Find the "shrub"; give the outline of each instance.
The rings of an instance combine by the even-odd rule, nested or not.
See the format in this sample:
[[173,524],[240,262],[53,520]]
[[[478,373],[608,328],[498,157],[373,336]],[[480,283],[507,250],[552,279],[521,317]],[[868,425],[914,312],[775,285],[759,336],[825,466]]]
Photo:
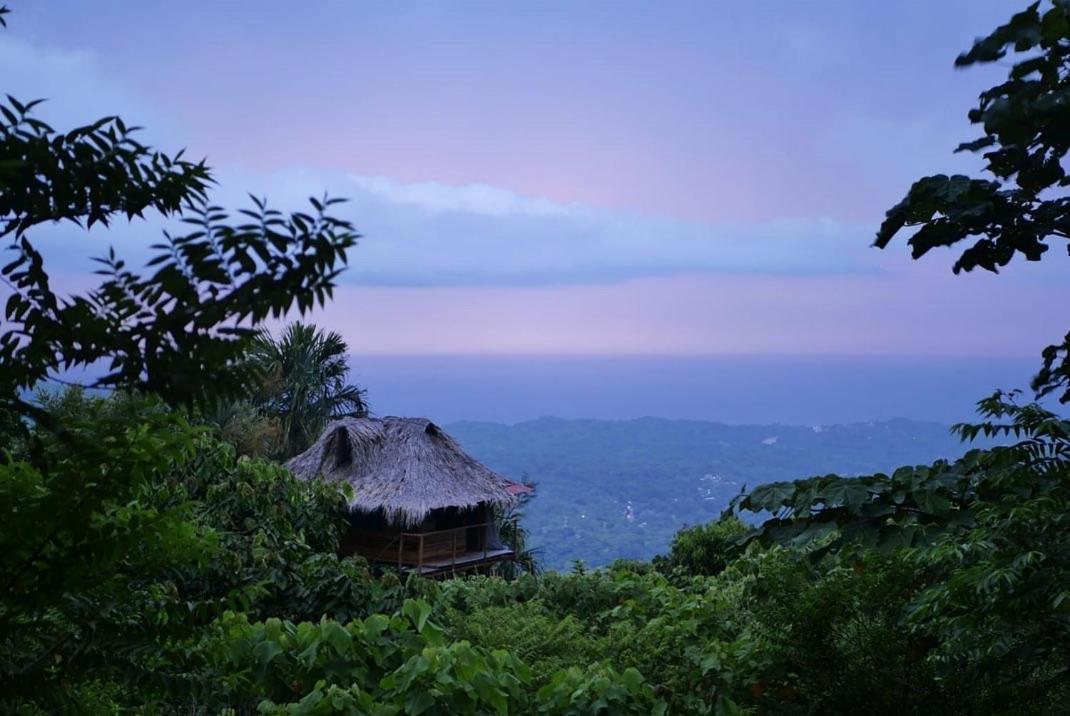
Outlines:
[[531,669],[531,684],[538,689],[548,684],[555,673],[573,667],[585,668],[606,659],[607,650],[604,640],[590,633],[588,626],[571,614],[561,618],[549,611],[540,599],[516,603],[506,606],[492,606],[465,613],[451,608],[444,616],[444,626],[451,639],[464,640],[492,649],[507,649],[523,661]]
[[256,704],[262,714],[332,714],[465,713],[644,714],[664,712],[665,707],[654,698],[652,687],[633,669],[620,674],[609,668],[592,670],[572,669],[559,672],[537,693],[531,688],[529,670],[515,655],[462,641],[447,641],[442,630],[431,620],[432,606],[420,600],[408,600],[394,616],[375,615],[343,625],[333,620],[297,623],[275,619],[253,624],[243,615],[227,613],[202,648],[220,687],[205,695],[205,701],[215,707],[248,708]]
[[737,556],[742,552],[741,539],[749,530],[746,524],[733,515],[707,524],[684,528],[677,532],[672,540],[669,555],[656,557],[654,563],[660,569],[667,572],[677,569],[689,575],[714,575],[719,573]]

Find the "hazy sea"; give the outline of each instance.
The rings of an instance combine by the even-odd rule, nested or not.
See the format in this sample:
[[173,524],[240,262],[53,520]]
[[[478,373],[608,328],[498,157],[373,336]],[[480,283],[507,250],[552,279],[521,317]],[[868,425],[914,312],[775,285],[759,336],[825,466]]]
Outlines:
[[541,417],[625,419],[645,416],[709,420],[728,423],[817,425],[903,418],[951,423],[972,418],[976,401],[997,389],[1026,388],[1040,358],[962,358],[727,356],[703,357],[589,356],[351,356],[352,380],[367,388],[375,415],[425,416],[442,423],[468,419],[510,423]]

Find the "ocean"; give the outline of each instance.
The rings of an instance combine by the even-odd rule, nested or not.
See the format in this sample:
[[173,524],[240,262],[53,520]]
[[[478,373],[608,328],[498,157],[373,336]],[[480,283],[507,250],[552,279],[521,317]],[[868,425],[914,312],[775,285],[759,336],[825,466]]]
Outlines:
[[707,420],[735,424],[770,424],[817,425],[873,421],[901,418],[949,423],[973,419],[975,403],[998,389],[1027,388],[1040,357],[1006,358],[751,356],[674,357],[653,356],[410,356],[352,355],[350,379],[367,389],[374,414],[424,416],[442,423],[469,420],[514,423],[539,417],[618,419],[657,417]]

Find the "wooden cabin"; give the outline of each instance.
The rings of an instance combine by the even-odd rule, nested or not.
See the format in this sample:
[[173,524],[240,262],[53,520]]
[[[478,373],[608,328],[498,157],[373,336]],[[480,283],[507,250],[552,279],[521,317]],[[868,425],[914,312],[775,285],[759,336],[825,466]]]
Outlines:
[[511,507],[531,488],[507,480],[466,454],[457,442],[426,418],[347,418],[334,421],[310,448],[286,464],[302,480],[318,476],[347,482],[353,487],[349,528],[343,540],[342,554],[360,554],[372,562],[431,577],[484,568],[515,557],[509,534],[502,535],[494,513]]

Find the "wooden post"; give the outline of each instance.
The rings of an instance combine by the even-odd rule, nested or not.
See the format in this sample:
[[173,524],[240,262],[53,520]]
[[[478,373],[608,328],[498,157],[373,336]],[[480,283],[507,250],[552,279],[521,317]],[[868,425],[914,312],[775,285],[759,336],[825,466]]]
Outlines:
[[451,533],[451,570],[455,573],[456,565],[456,542],[457,530],[453,530]]
[[419,537],[418,558],[418,573],[422,575],[422,566],[424,546],[424,535],[420,533]]
[[399,534],[398,563],[399,572],[402,567],[402,563],[404,540],[404,532],[400,533]]

